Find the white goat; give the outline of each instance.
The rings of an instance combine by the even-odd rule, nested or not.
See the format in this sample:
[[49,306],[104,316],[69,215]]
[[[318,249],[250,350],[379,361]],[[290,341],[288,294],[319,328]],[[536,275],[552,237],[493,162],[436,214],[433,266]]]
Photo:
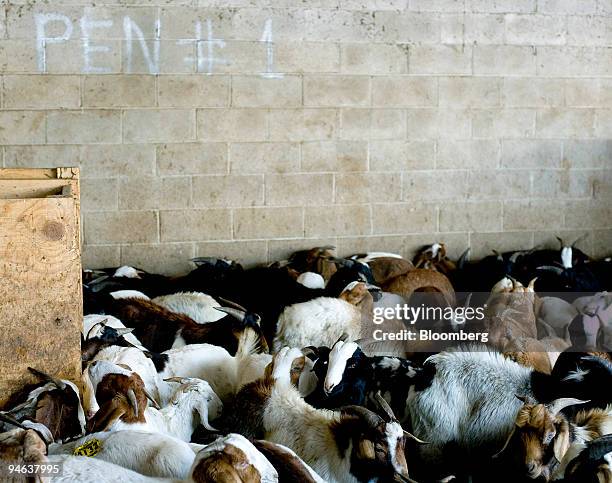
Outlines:
[[196,322],[200,324],[204,324],[216,321],[226,316],[226,314],[216,309],[222,306],[214,299],[209,295],[199,292],[181,292],[175,294],[156,297],[152,301],[175,313],[180,313],[188,316]]

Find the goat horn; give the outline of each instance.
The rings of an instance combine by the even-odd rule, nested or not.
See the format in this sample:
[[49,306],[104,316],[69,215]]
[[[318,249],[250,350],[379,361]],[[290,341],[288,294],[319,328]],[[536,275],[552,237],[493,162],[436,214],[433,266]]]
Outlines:
[[418,438],[414,435],[408,431],[404,429],[403,431],[406,436],[416,441],[421,444],[430,444],[430,443],[425,441]]
[[223,304],[236,309],[240,310],[244,312],[248,312],[247,309],[243,306],[237,303],[227,299],[218,296],[218,300],[222,302]]
[[241,311],[233,308],[223,307],[214,307],[215,310],[223,312],[243,322],[246,316],[246,312]]
[[22,429],[27,429],[23,424],[11,416],[4,412],[0,412],[0,421],[6,422],[7,423],[18,427]]
[[139,413],[138,403],[134,390],[130,388],[127,392],[127,397],[130,404],[133,409],[135,417],[138,417]]
[[88,287],[89,287],[93,285],[96,285],[100,283],[105,280],[109,279],[111,277],[110,276],[105,274],[92,280],[86,284],[83,284]]
[[417,483],[416,481],[407,476],[405,476],[400,473],[395,472],[392,481],[395,483]]
[[560,411],[569,406],[580,404],[584,404],[590,401],[588,400],[582,400],[574,398],[559,398],[546,405],[547,409],[554,415],[557,415]]
[[174,376],[169,378],[163,379],[166,382],[173,382],[182,384],[186,379],[186,378]]
[[468,261],[471,250],[471,248],[469,247],[465,249],[465,250],[460,256],[457,262],[457,266],[460,270],[462,268],[466,261]]
[[153,407],[158,410],[162,408],[160,406],[157,402],[149,392],[145,389],[144,391],[145,395],[150,402],[151,402]]
[[86,336],[86,339],[89,339],[89,337],[94,328],[98,326],[99,325],[103,327],[107,324],[105,323],[109,320],[106,318],[93,325],[89,330]]
[[375,400],[382,411],[386,414],[389,419],[389,421],[395,421],[397,420],[395,416],[393,411],[386,400],[381,395],[380,391],[377,391],[375,395]]
[[499,451],[492,456],[492,458],[496,458],[502,453],[503,453],[509,444],[516,430],[516,426],[514,426],[507,438],[503,446],[500,451]]
[[209,263],[214,264],[221,259],[214,257],[194,257],[196,258],[192,258],[189,260],[197,265],[205,263]]
[[26,368],[34,375],[45,381],[50,382],[56,385],[59,389],[63,390],[66,388],[66,384],[60,379],[51,377],[51,376],[43,372],[38,370],[31,367]]
[[561,275],[562,274],[564,270],[562,268],[554,266],[546,265],[548,266],[543,266],[537,267],[537,270],[548,271],[556,273],[557,275]]
[[575,248],[576,244],[584,239],[588,236],[588,233],[584,233],[575,240],[571,245],[572,248]]
[[341,414],[345,414],[351,416],[357,416],[361,420],[365,422],[369,428],[374,428],[380,425],[384,420],[376,413],[362,406],[354,405],[348,405],[350,406],[345,406],[340,409]]
[[534,285],[538,277],[534,277],[529,283],[527,288],[533,291],[534,291]]
[[558,240],[560,244],[560,248],[563,248],[565,246],[564,242],[562,238],[558,236],[556,236],[557,241]]
[[464,303],[464,308],[466,308],[470,306],[471,299],[473,295],[473,294],[471,291],[467,296]]
[[135,328],[129,328],[125,327],[127,328],[119,328],[115,329],[117,332],[119,336],[127,335],[135,330]]
[[348,333],[344,332],[333,345],[332,347],[336,345],[339,342],[343,342],[347,341],[348,337]]

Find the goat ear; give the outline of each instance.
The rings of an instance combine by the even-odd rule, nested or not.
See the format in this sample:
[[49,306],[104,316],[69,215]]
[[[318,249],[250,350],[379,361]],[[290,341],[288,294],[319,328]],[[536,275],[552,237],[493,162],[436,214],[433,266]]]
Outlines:
[[574,405],[587,403],[590,400],[582,400],[574,398],[558,398],[547,404],[547,408],[553,415],[557,415],[559,412],[567,407]]
[[111,400],[106,402],[87,423],[87,432],[90,433],[101,431],[105,431],[108,429],[127,412],[126,404],[118,398],[114,398]]
[[204,409],[197,407],[194,409],[199,416],[202,426],[207,430],[211,432],[214,432],[218,433],[220,431],[209,424],[208,410],[208,406],[204,406]]
[[375,452],[374,445],[372,441],[367,439],[361,439],[358,444],[358,456],[365,459],[371,460],[375,459]]
[[553,449],[554,454],[555,458],[560,463],[570,447],[569,432],[568,428],[563,428],[557,435],[554,442]]

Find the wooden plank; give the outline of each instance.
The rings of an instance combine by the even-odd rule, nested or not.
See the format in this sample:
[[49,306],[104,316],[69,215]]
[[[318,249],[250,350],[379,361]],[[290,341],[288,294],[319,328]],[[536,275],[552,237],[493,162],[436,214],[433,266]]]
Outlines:
[[[23,179],[19,180],[7,179],[0,179],[0,199],[16,199],[39,198],[44,198],[50,196],[72,196],[70,192],[72,180],[60,179]],[[68,191],[66,191],[65,187],[68,187]]]
[[[25,199],[0,199],[0,328],[2,332],[0,339],[0,408],[11,394],[33,380],[26,367],[31,366],[78,383],[80,379],[80,334],[82,323],[82,297],[78,197],[78,179],[41,179],[32,174],[38,181],[53,182],[61,189],[70,189],[69,195],[56,197]],[[33,185],[31,179],[21,178],[29,191]],[[0,198],[4,197],[3,187],[0,182]],[[0,170],[0,179],[5,178],[6,173]]]
[[4,168],[0,169],[0,179],[79,179],[80,169],[76,167],[60,167],[58,168]]

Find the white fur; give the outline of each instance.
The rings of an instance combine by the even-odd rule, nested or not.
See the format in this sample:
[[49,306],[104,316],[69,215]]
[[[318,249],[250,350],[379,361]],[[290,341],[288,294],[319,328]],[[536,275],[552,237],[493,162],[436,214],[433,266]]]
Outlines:
[[324,391],[329,392],[341,382],[348,360],[350,359],[358,348],[358,345],[354,342],[337,341],[332,348],[329,354],[328,368],[324,383]]
[[158,304],[173,312],[183,314],[188,316],[198,323],[203,324],[216,321],[226,316],[226,314],[220,311],[215,309],[215,307],[222,307],[215,299],[208,295],[200,292],[182,292],[174,294],[162,296],[154,298],[153,302]]
[[48,464],[62,464],[62,471],[61,475],[53,477],[52,483],[77,483],[84,482],[107,483],[147,483],[176,482],[181,481],[171,479],[150,477],[108,462],[99,459],[80,456],[60,455],[53,455],[48,458]]
[[564,246],[561,250],[561,258],[563,267],[566,269],[572,268],[572,260],[573,256],[572,251],[572,247]]
[[430,386],[421,391],[410,390],[407,402],[407,410],[413,425],[413,434],[430,443],[420,449],[426,461],[439,463],[442,450],[446,444],[455,444],[464,449],[472,448],[476,444],[489,448],[493,454],[502,448],[505,439],[513,427],[516,414],[521,405],[515,395],[532,396],[530,381],[531,370],[505,358],[501,354],[488,351],[482,346],[479,352],[450,351],[431,356],[428,360],[435,364],[436,373]]
[[430,248],[432,255],[433,258],[437,257],[439,250],[443,247],[438,243],[433,243]]
[[[116,329],[125,328],[127,327],[118,319],[109,315],[91,314],[89,315],[85,315],[83,319],[83,334],[86,338],[89,333],[89,338],[101,335],[103,329],[101,325],[98,325],[90,334],[90,331],[94,325],[104,322],[108,326]],[[123,336],[126,341],[134,345],[142,350],[146,350],[144,346],[140,342],[131,332]]]
[[360,309],[343,300],[327,297],[320,297],[309,301],[292,305],[285,308],[279,317],[277,333],[272,345],[275,352],[284,346],[297,347],[304,347],[309,345],[320,346],[330,346],[345,333],[351,341],[359,338],[361,327],[361,313]]
[[137,298],[147,300],[151,300],[148,296],[141,292],[136,290],[120,290],[109,293],[115,299],[133,298]]
[[578,312],[574,305],[558,297],[540,297],[540,308],[537,317],[543,321],[555,330],[556,335],[559,337],[565,337],[565,329],[571,322]]
[[403,258],[401,255],[393,253],[383,252],[369,252],[363,257],[359,258],[355,257],[350,257],[353,259],[363,263],[367,263],[375,259],[380,258],[396,258],[400,259]]
[[121,431],[101,432],[90,434],[77,440],[61,445],[54,444],[49,447],[49,455],[59,454],[72,455],[75,448],[93,439],[101,441],[101,449],[94,458],[112,463],[148,476],[184,479],[187,478],[195,458],[195,454],[189,445],[183,441],[167,435],[142,431],[125,430]]
[[113,276],[114,277],[137,278],[141,278],[140,275],[139,271],[133,267],[129,266],[120,266],[115,272]]
[[325,282],[323,278],[320,274],[312,272],[304,272],[297,277],[297,282],[308,288],[315,289],[321,289],[325,288]]
[[190,378],[180,384],[169,404],[160,410],[150,407],[146,407],[144,415],[146,423],[126,423],[120,420],[116,421],[109,430],[116,431],[124,429],[141,430],[169,435],[184,441],[189,442],[195,429],[201,423],[207,426],[209,420],[214,419],[220,416],[223,405],[220,399],[214,392],[208,382],[194,378]]

